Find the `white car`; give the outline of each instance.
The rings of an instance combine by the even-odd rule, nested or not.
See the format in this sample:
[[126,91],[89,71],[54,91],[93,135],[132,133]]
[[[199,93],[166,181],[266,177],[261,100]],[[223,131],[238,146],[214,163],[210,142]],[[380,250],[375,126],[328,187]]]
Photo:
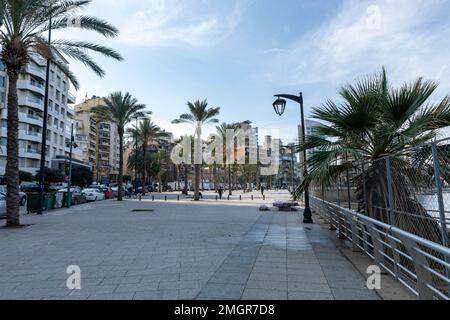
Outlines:
[[90,189],[85,189],[81,192],[85,195],[86,199],[88,202],[92,202],[102,200],[106,199],[105,198],[105,196],[103,192],[101,192],[97,189],[93,189],[89,188]]
[[2,218],[6,217],[6,198],[4,194],[0,194],[0,218]]

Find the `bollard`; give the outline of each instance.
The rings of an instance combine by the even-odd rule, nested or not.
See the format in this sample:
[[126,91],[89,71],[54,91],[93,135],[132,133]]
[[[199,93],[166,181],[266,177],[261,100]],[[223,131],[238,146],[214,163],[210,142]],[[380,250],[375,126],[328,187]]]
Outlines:
[[152,197],[152,201],[155,201],[155,198],[153,194]]
[[263,195],[263,199],[265,202],[266,198],[265,195]]
[[228,202],[230,199],[230,195],[228,195]]
[[177,195],[177,201],[180,201],[180,197],[181,196]]
[[139,194],[139,201],[142,201],[142,196],[143,195]]
[[254,196],[252,194],[251,198],[252,202],[254,200]]
[[165,195],[165,201],[167,201],[167,195]]
[[242,195],[240,195],[240,199],[242,202]]
[[216,201],[218,201],[218,196],[216,194]]

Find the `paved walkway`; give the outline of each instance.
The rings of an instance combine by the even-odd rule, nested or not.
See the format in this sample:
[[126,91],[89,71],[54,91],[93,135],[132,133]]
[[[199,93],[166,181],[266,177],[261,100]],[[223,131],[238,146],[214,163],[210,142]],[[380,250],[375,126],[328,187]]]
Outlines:
[[[317,225],[306,226],[301,224],[301,213],[259,212],[256,205],[196,204],[192,202],[172,203],[127,201],[121,204],[111,201],[79,206],[68,210],[53,212],[42,217],[32,216],[24,217],[24,223],[35,224],[24,229],[14,230],[0,229],[0,299],[259,299],[379,299],[375,293],[365,288],[365,280],[355,268],[337,251],[326,230]],[[66,270],[69,265],[78,265],[81,269],[81,290],[69,291],[66,287]],[[154,212],[130,212],[134,209],[154,209]]]

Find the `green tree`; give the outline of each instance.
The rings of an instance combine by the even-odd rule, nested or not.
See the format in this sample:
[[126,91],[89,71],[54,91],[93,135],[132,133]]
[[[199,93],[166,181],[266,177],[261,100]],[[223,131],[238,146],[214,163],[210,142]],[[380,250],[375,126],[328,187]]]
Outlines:
[[200,170],[202,159],[202,142],[201,138],[202,132],[202,127],[207,124],[212,123],[217,123],[220,121],[216,118],[220,112],[220,108],[208,108],[207,100],[202,101],[198,100],[193,103],[188,102],[189,113],[183,114],[176,120],[172,121],[173,124],[187,123],[195,125],[196,129],[194,134],[195,144],[197,147],[195,151],[195,162],[194,166],[195,170],[194,199],[196,201],[200,201],[200,193],[199,189],[200,185]]
[[[142,145],[143,154],[143,158],[146,159],[148,151],[149,145],[159,145],[163,138],[170,136],[168,133],[164,131],[158,126],[149,119],[144,119],[140,123],[138,127],[135,126],[129,130],[132,136],[138,138]],[[141,165],[142,169],[143,185],[143,194],[145,195],[147,177],[146,176],[146,169],[145,165]]]
[[80,166],[76,166],[72,168],[71,183],[74,186],[78,186],[82,188],[86,187],[92,184],[93,180],[92,171],[88,168]]
[[19,171],[19,178],[20,182],[33,182],[34,180],[34,178],[32,174],[28,172],[24,171]]
[[[102,77],[105,73],[102,69],[88,53],[93,52],[118,60],[122,60],[121,56],[113,50],[107,47],[84,41],[54,39],[50,41],[45,37],[50,27],[60,33],[71,28],[74,14],[88,5],[92,1],[60,0],[1,0],[0,5],[0,24],[3,25],[0,34],[0,42],[1,46],[0,59],[6,67],[6,72],[9,80],[7,104],[8,113],[7,122],[7,156],[6,173],[8,182],[7,203],[7,227],[20,226],[19,203],[18,122],[18,105],[17,82],[20,73],[29,62],[31,55],[37,54],[48,60],[62,70],[77,90],[80,85],[75,76],[61,61],[59,54],[79,61],[91,69],[98,75]],[[76,18],[78,27],[83,30],[96,32],[105,37],[114,37],[118,35],[118,30],[107,22],[94,17],[81,15]]]
[[[338,104],[329,100],[325,105],[314,109],[312,117],[326,124],[322,127],[318,127],[316,135],[306,137],[306,143],[300,145],[300,150],[315,150],[308,160],[309,174],[296,192],[298,197],[309,184],[328,185],[337,179],[339,175],[351,169],[357,169],[356,159],[367,162],[363,180],[360,175],[355,181],[358,189],[357,198],[368,210],[367,215],[387,223],[391,223],[387,210],[381,208],[388,208],[388,197],[385,179],[387,174],[385,162],[380,159],[397,153],[407,148],[421,145],[436,137],[436,130],[450,125],[450,97],[446,97],[436,105],[428,101],[437,88],[437,83],[420,78],[409,84],[405,84],[398,88],[394,88],[390,85],[385,69],[381,73],[361,79],[354,85],[347,85],[341,88],[340,93],[343,102]],[[399,227],[434,241],[440,238],[439,232],[432,219],[428,219],[428,213],[410,193],[411,185],[417,183],[410,177],[415,176],[417,180],[423,175],[418,167],[398,157],[393,157],[392,172],[394,196],[394,212],[415,212],[415,217],[403,215],[396,222]],[[363,194],[366,189],[366,198]]]
[[118,201],[123,201],[123,176],[124,162],[123,158],[124,140],[125,126],[129,124],[132,120],[134,118],[138,116],[145,116],[141,111],[147,107],[143,104],[139,104],[137,99],[133,98],[130,93],[114,92],[109,97],[104,100],[105,104],[94,108],[91,111],[94,116],[107,122],[112,122],[116,124],[118,129],[120,154],[119,157],[119,175],[118,180],[119,188]]

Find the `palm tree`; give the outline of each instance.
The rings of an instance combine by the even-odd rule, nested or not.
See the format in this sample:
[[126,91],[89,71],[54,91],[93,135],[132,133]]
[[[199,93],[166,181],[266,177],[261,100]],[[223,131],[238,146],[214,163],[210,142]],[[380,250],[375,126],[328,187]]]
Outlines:
[[115,92],[110,94],[108,98],[104,99],[104,105],[95,107],[90,111],[93,115],[107,122],[116,123],[119,136],[120,155],[119,164],[119,175],[118,179],[119,187],[118,201],[123,201],[123,175],[124,163],[123,154],[124,140],[125,126],[129,124],[132,120],[134,118],[138,116],[145,116],[141,111],[147,107],[143,104],[139,104],[137,99],[133,98],[130,93]]
[[[389,208],[386,181],[387,169],[383,158],[397,153],[407,148],[418,146],[436,137],[436,130],[450,125],[450,97],[444,98],[440,103],[433,105],[427,101],[438,86],[435,82],[418,79],[409,84],[405,84],[399,88],[393,88],[389,82],[384,68],[381,73],[361,79],[354,85],[347,84],[339,91],[343,101],[340,105],[330,101],[321,107],[313,109],[313,118],[325,123],[324,127],[318,127],[316,135],[306,137],[306,143],[300,145],[300,150],[314,150],[307,162],[310,172],[295,194],[299,196],[308,185],[329,185],[341,175],[352,169],[361,169],[355,161],[362,161],[366,163],[364,173],[354,180],[357,187],[356,196],[362,207],[367,208],[365,214],[387,223],[393,223],[388,211],[380,208]],[[401,215],[395,222],[397,226],[431,240],[440,239],[439,230],[429,217],[427,212],[411,193],[411,185],[416,184],[412,176],[417,180],[425,176],[419,166],[415,166],[399,157],[392,157],[392,176],[394,195],[394,212],[414,212],[416,217]]]
[[[225,178],[227,175],[227,166],[226,161],[230,156],[229,152],[230,154],[229,145],[228,148],[226,144],[227,140],[227,131],[230,130],[235,130],[239,127],[238,126],[237,124],[231,124],[223,123],[219,126],[216,126],[217,134],[222,140],[224,144],[224,150],[223,154],[224,158],[223,164],[224,162],[224,166]],[[229,193],[230,197],[232,194],[232,166],[230,162],[228,165],[228,175]]]
[[[0,34],[0,42],[1,48],[0,59],[6,67],[9,83],[8,89],[7,146],[7,162],[6,166],[7,186],[7,227],[16,227],[20,225],[18,187],[19,183],[18,146],[18,104],[17,81],[20,73],[30,60],[31,56],[36,54],[41,56],[57,66],[68,78],[75,88],[79,88],[78,80],[72,72],[63,64],[58,56],[60,54],[81,62],[102,78],[105,74],[103,70],[88,53],[93,52],[118,60],[122,60],[121,56],[113,50],[107,47],[83,41],[57,39],[49,41],[45,35],[49,29],[60,31],[64,31],[70,28],[75,13],[84,8],[92,1],[46,0],[2,0],[0,4],[0,22],[2,26]],[[91,16],[79,16],[77,19],[79,28],[96,32],[106,37],[114,37],[118,35],[118,30],[107,22]]]
[[[158,126],[149,119],[144,118],[142,122],[140,123],[138,127],[134,127],[129,130],[133,136],[138,138],[142,145],[143,154],[143,158],[146,159],[147,154],[149,145],[154,144],[160,143],[162,138],[170,136]],[[146,184],[146,170],[144,165],[142,174],[143,180],[143,193],[145,196]]]
[[188,106],[190,113],[186,114],[183,114],[177,119],[171,122],[175,124],[186,123],[195,125],[196,129],[194,136],[196,148],[195,149],[195,177],[194,198],[195,202],[200,200],[200,194],[199,190],[200,182],[200,166],[202,165],[197,162],[202,162],[202,142],[201,144],[202,127],[207,124],[212,123],[217,123],[220,121],[216,117],[220,112],[220,108],[208,108],[207,100],[201,101],[198,100],[193,103],[188,102]]

